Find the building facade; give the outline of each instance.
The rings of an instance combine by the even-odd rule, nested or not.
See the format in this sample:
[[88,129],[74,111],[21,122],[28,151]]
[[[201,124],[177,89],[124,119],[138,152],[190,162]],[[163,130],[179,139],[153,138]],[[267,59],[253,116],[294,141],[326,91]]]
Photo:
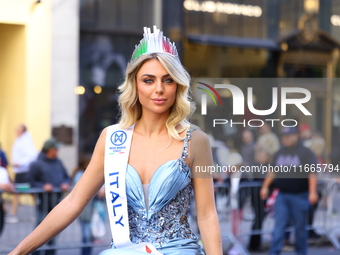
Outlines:
[[[331,132],[340,128],[338,115],[340,88],[336,82],[329,85],[325,77],[334,78],[339,76],[338,52],[340,37],[340,1],[330,0],[215,0],[211,1],[199,0],[142,0],[110,1],[82,0],[80,6],[80,84],[87,90],[80,98],[80,152],[91,153],[100,131],[106,126],[116,122],[119,117],[116,89],[123,79],[125,67],[134,48],[141,38],[142,27],[156,24],[176,43],[182,62],[194,79],[219,78],[226,83],[233,78],[314,78],[313,82],[306,84],[294,84],[308,88],[313,96],[306,106],[312,112],[312,117],[305,116],[292,107],[287,108],[287,118],[296,118],[301,123],[307,123],[316,131],[321,133],[331,143]],[[271,106],[272,88],[279,85],[274,83],[266,86],[259,85],[253,88],[258,109],[267,109]],[[232,105],[231,94],[225,93],[221,98],[227,105]],[[198,123],[204,125],[198,113],[191,118]],[[281,118],[278,113],[270,117]],[[240,88],[246,93],[246,85]],[[192,92],[196,93],[194,83]],[[199,100],[196,105],[200,107]],[[275,130],[280,131],[278,126]]]
[[[73,92],[78,83],[78,57],[79,17],[78,13],[79,5],[77,0],[64,1],[60,0],[46,1],[28,0],[0,0],[0,140],[2,147],[10,156],[11,148],[15,138],[15,129],[20,124],[25,124],[32,135],[36,148],[40,150],[45,140],[55,135],[63,144],[60,150],[60,156],[70,172],[76,165],[78,149],[78,96]],[[66,140],[63,130],[64,126],[71,132]]]
[[[272,104],[272,93],[274,87],[302,87],[309,90],[312,96],[306,105],[312,115],[306,116],[294,106],[287,107],[287,115],[283,117],[279,110],[268,117],[278,119],[293,119],[300,123],[309,124],[315,132],[320,133],[327,141],[326,155],[330,153],[332,141],[332,132],[337,133],[340,127],[337,120],[339,115],[338,102],[340,88],[337,80],[329,80],[339,76],[339,29],[338,16],[340,3],[336,1],[301,0],[297,1],[292,0],[220,1],[182,0],[183,22],[182,28],[183,62],[194,78],[218,78],[225,83],[234,82],[233,78],[245,78],[253,80],[240,87],[246,96],[248,86],[253,87],[253,98],[258,109],[269,109]],[[222,96],[227,109],[232,109],[232,94]],[[202,116],[196,111],[194,119],[203,126]],[[288,85],[284,83],[283,78],[295,79],[293,83]],[[248,84],[257,84],[257,78],[264,78],[263,83],[254,86]],[[279,132],[280,126],[276,125],[273,130]],[[282,78],[268,83],[271,78]],[[193,84],[194,93],[198,91],[195,84]],[[229,134],[240,129],[233,129]],[[256,118],[263,119],[263,115]]]

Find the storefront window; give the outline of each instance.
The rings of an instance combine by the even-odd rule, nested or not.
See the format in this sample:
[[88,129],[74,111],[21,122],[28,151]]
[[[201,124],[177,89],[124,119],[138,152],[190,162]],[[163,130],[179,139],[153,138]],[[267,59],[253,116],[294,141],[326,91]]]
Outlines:
[[268,0],[246,0],[242,1],[228,0],[211,1],[185,0],[183,3],[186,31],[189,34],[204,34],[241,37],[266,38],[267,34],[267,26],[266,22],[267,10],[267,4]]
[[140,32],[140,26],[151,26],[153,22],[153,1],[149,0],[81,0],[80,4],[81,29],[92,29],[106,31],[119,31]]
[[79,63],[80,67],[79,84],[85,88],[85,93],[79,96],[79,153],[92,153],[97,139],[101,131],[107,126],[117,122],[119,115],[117,100],[118,99],[117,88],[123,81],[126,67],[135,46],[141,38],[142,30],[144,26],[152,26],[154,18],[153,15],[153,1],[149,0],[80,0],[80,59]]
[[135,45],[139,42],[140,36],[114,35],[96,35],[89,33],[82,33],[80,40],[80,83],[85,89],[85,93],[79,96],[80,128],[79,150],[83,153],[91,153],[98,137],[103,128],[111,124],[116,123],[119,115],[117,100],[118,99],[117,88],[123,81],[124,77],[125,69]]
[[282,0],[280,1],[279,12],[279,36],[281,37],[286,35],[292,31],[294,29],[298,27],[298,21],[300,17],[304,14],[303,3],[303,1],[289,0]]
[[338,40],[340,40],[340,1],[336,1],[334,0],[332,1],[331,16],[329,17],[331,25],[330,23],[331,28],[330,31],[332,36]]

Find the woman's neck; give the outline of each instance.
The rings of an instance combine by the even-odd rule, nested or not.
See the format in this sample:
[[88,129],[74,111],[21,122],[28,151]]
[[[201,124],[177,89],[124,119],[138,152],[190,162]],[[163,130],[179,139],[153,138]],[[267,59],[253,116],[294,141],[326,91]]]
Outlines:
[[168,134],[168,131],[165,124],[168,116],[153,116],[155,117],[147,116],[142,116],[137,122],[135,127],[135,131],[145,136],[152,137],[152,136],[156,136]]

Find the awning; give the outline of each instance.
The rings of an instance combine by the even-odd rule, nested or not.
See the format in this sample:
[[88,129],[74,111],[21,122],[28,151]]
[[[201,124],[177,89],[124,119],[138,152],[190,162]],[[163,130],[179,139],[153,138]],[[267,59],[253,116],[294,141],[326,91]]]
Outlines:
[[239,48],[244,48],[265,49],[280,51],[281,50],[278,44],[274,40],[268,39],[249,38],[245,37],[220,36],[218,35],[187,35],[189,42],[198,44],[202,44],[214,46],[221,46]]

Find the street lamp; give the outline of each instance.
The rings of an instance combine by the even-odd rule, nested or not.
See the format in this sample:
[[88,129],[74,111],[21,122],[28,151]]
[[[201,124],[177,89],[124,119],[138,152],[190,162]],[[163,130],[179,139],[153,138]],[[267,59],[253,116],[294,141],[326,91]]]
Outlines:
[[312,15],[318,13],[319,9],[319,0],[304,0],[304,9],[307,14],[311,14]]

